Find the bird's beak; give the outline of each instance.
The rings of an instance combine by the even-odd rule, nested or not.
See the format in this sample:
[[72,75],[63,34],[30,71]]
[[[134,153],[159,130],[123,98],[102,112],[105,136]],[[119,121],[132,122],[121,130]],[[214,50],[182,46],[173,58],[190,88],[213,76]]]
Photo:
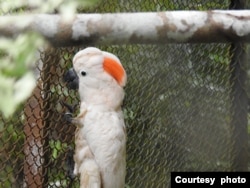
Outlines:
[[79,79],[74,69],[72,68],[67,71],[66,72],[63,76],[63,80],[66,84],[66,85],[68,88],[69,89],[77,90],[79,87]]

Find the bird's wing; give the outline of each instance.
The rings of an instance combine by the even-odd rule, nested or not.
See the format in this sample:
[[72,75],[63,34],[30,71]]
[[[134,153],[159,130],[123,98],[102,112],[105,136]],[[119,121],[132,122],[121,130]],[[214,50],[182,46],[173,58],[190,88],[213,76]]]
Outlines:
[[76,174],[80,174],[80,182],[81,188],[100,188],[101,186],[101,177],[99,167],[96,162],[92,152],[87,142],[81,132],[79,128],[76,132],[75,143],[75,154],[74,158],[75,162],[75,166],[74,173]]

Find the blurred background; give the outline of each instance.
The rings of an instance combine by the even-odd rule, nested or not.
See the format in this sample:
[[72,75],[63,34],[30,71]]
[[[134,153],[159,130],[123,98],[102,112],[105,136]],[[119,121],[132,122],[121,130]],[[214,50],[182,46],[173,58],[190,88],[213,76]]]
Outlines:
[[[249,83],[249,46],[236,42],[224,44],[177,44],[155,45],[104,45],[95,47],[117,54],[124,66],[128,75],[128,83],[125,89],[126,95],[123,107],[127,129],[127,165],[126,188],[146,187],[163,188],[170,187],[170,172],[175,171],[250,171],[250,152],[249,96],[250,92]],[[74,126],[65,123],[63,115],[67,110],[60,100],[70,104],[78,104],[79,100],[77,91],[69,90],[63,81],[62,77],[68,69],[72,67],[72,58],[77,51],[87,46],[63,48],[46,47],[46,50],[40,51],[34,68],[37,78],[37,84],[31,97],[23,104],[19,108],[12,118],[6,118],[0,114],[0,187],[79,187],[78,179],[71,179],[68,175],[69,156],[73,154],[74,142]],[[79,13],[143,12],[154,11],[183,10],[244,9],[242,1],[204,0],[104,0],[89,8],[78,8]]]

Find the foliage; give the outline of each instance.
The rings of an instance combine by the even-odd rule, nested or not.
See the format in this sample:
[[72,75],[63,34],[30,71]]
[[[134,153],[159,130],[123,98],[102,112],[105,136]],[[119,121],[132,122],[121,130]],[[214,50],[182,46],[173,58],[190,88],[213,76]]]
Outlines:
[[2,53],[0,59],[1,63],[0,68],[0,100],[0,109],[6,117],[7,117],[14,113],[14,112],[20,103],[29,97],[35,85],[35,77],[30,70],[30,69],[35,62],[36,50],[38,47],[43,45],[43,41],[37,34],[33,33],[27,33],[19,36],[15,39],[0,38],[0,49]]
[[[29,97],[36,84],[35,74],[32,71],[32,67],[34,66],[37,59],[37,49],[41,49],[44,45],[44,41],[41,37],[34,33],[26,33],[16,37],[12,39],[6,38],[0,38],[0,62],[1,60],[0,69],[0,112],[2,112],[5,117],[10,117],[15,111],[18,106],[25,100]],[[42,0],[31,1],[21,0],[8,0],[6,1],[0,1],[0,5],[1,9],[0,15],[10,14],[39,13],[49,13],[57,11],[67,18],[74,15],[76,8],[80,6],[85,7],[95,4],[98,0],[76,0],[72,1],[60,0],[52,0],[46,1],[46,3]]]
[[1,8],[3,12],[9,12],[13,13],[13,9],[17,13],[21,13],[25,12],[32,13],[43,13],[54,12],[56,9],[59,13],[64,14],[71,14],[75,13],[77,7],[89,7],[94,5],[99,1],[97,0],[70,0],[72,1],[64,0],[50,0],[46,1],[42,0],[31,1],[23,0],[6,0],[4,1],[0,1]]

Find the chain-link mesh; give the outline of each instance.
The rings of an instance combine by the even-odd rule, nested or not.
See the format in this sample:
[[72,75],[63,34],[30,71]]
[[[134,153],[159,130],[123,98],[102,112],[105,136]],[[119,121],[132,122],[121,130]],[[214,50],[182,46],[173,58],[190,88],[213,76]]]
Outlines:
[[[250,170],[249,145],[249,126],[247,122],[248,114],[247,79],[248,67],[243,61],[248,58],[246,53],[247,49],[239,50],[243,46],[232,46],[228,44],[175,44],[171,45],[132,45],[110,46],[96,46],[102,49],[116,54],[124,65],[128,75],[128,84],[125,89],[126,95],[123,107],[126,121],[128,139],[127,144],[127,166],[126,187],[170,187],[170,171],[236,171],[240,169]],[[67,89],[62,79],[63,75],[72,65],[72,57],[81,48],[54,48],[50,47],[40,53],[36,71],[38,78],[37,85],[31,97],[17,112],[12,118],[7,120],[0,116],[0,187],[79,187],[78,179],[73,179],[68,176],[69,157],[74,151],[74,126],[65,123],[63,115],[66,111],[63,102],[77,105],[79,101],[77,92]],[[98,6],[81,12],[124,12],[147,11],[190,10],[228,9],[230,4],[220,0],[195,0],[191,1],[169,0],[141,1],[107,0],[101,2]],[[246,145],[245,151],[237,151],[238,143]]]

